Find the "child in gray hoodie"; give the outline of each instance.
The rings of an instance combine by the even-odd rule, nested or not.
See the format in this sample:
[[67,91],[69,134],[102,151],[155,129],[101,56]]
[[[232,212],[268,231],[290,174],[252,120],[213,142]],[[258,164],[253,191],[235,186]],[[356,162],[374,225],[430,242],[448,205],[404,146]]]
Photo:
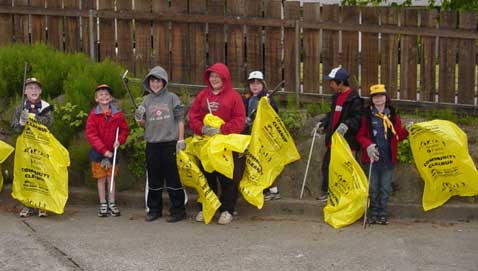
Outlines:
[[176,94],[169,92],[167,88],[168,80],[167,72],[161,66],[156,66],[146,75],[143,81],[143,87],[149,94],[145,96],[143,102],[135,111],[135,119],[145,130],[144,136],[147,142],[145,151],[146,157],[147,177],[145,193],[147,213],[145,217],[146,221],[152,221],[162,216],[162,200],[163,182],[165,178],[170,201],[170,216],[166,222],[176,222],[186,218],[185,205],[185,193],[180,181],[176,161],[176,152],[185,149],[184,136],[184,107]]

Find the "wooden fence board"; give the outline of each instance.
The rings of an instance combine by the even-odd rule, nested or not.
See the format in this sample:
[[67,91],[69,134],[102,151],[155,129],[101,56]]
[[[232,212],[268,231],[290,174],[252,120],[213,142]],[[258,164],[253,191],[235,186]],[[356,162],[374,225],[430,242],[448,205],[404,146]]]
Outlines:
[[[352,78],[356,78],[358,82],[359,76],[358,62],[359,52],[358,46],[359,42],[359,33],[355,31],[342,31],[342,44],[341,53],[339,56],[339,62],[349,73]],[[340,20],[342,23],[359,24],[359,17],[360,9],[350,6],[343,6],[341,10]],[[328,69],[324,72],[328,73]]]
[[[41,42],[46,42],[46,27],[45,16],[39,15],[31,15],[31,41],[32,43]],[[30,5],[30,6],[35,7],[45,7],[45,0],[31,0]]]
[[[265,67],[264,72],[270,86],[274,87],[276,85],[282,80],[282,52],[281,29],[278,27],[266,27],[265,32]],[[268,1],[265,10],[265,16],[269,18],[280,18],[281,14],[281,1]]]
[[[425,101],[435,101],[436,85],[436,65],[437,61],[436,56],[436,47],[437,45],[435,37],[422,37],[422,54],[420,78],[420,100]],[[421,18],[421,25],[425,27],[436,27],[437,21],[437,10],[420,10]]]
[[[206,55],[206,40],[205,36],[206,30],[206,24],[200,23],[194,23],[189,25],[190,35],[190,39],[189,44],[193,45],[190,51],[191,75],[191,82],[197,84],[204,84],[203,75],[204,71],[206,67],[207,60]],[[189,14],[201,15],[206,13],[206,0],[192,0],[188,3],[190,4],[189,9]]]
[[[418,53],[417,36],[411,35],[402,35],[400,39],[400,99],[412,100],[416,100],[417,80],[417,67],[418,61],[417,59]],[[418,22],[418,12],[415,10],[404,10],[401,16],[401,25],[408,26],[417,26]]]
[[[457,39],[446,38],[440,38],[439,43],[439,84],[438,93],[440,102],[455,103],[455,75],[456,55],[456,51],[458,44]],[[450,11],[441,11],[440,14],[440,20],[439,27],[445,29],[455,29],[457,16],[456,12]]]
[[[64,20],[64,41],[65,51],[70,52],[77,52],[81,50],[80,35],[80,17],[65,17]],[[63,0],[64,8],[70,9],[71,8],[80,9],[80,0]]]
[[[90,32],[89,17],[82,17],[81,20],[81,47],[83,52],[87,54],[89,54],[90,50]],[[92,10],[96,9],[96,4],[95,6],[94,0],[80,0],[81,2],[81,10]],[[97,35],[97,28],[93,26],[93,37],[94,39],[93,44],[97,49],[97,43],[96,39]]]
[[[0,17],[0,46],[2,46],[8,44],[12,41],[13,35],[13,20],[12,15],[8,14],[1,14]],[[11,6],[12,4],[12,0],[0,0],[0,5],[5,6]]]
[[[107,58],[115,59],[116,56],[115,51],[115,30],[114,19],[110,19],[100,18],[99,37],[99,59],[103,60]],[[98,10],[114,10],[114,0],[103,0],[99,2]]]
[[[296,48],[296,29],[294,28],[286,28],[284,31],[284,69],[285,89],[288,91],[298,91],[296,88],[296,78],[297,70],[301,68],[297,66],[296,61],[296,50],[300,50],[300,41],[298,42],[299,48]],[[300,1],[286,1],[284,7],[285,19],[298,20],[300,19]],[[300,40],[300,35],[297,36]]]
[[[303,74],[303,84],[304,92],[313,93],[319,93],[320,85],[319,77],[320,75],[320,30],[313,30],[303,29],[303,67],[304,65]],[[304,3],[304,21],[312,23],[319,22],[320,18],[320,3]]]
[[[116,60],[126,68],[130,71],[134,72],[134,57],[133,50],[132,21],[128,19],[117,19],[117,53]],[[116,0],[116,8],[118,12],[127,11],[132,9],[132,0]]]
[[[190,49],[188,27],[187,23],[178,23],[172,22],[171,42],[173,50],[171,50],[171,72],[170,79],[176,82],[189,83],[191,82],[190,69],[190,62],[187,60],[190,59],[189,53]],[[188,2],[187,0],[176,0],[171,2],[171,14],[187,14]]]
[[[264,71],[264,54],[262,38],[262,27],[258,26],[246,26],[246,48],[247,74],[253,71],[257,70]],[[246,0],[246,17],[263,17],[262,14],[263,10],[262,3],[264,1],[250,0]]]
[[[370,86],[378,83],[378,74],[379,56],[377,52],[379,51],[378,44],[378,33],[362,33],[361,68],[361,95],[365,96],[369,95]],[[379,11],[375,8],[368,7],[361,9],[362,13],[362,23],[366,25],[378,25],[379,21]]]
[[[227,33],[227,64],[229,68],[233,85],[238,86],[243,86],[245,79],[245,52],[244,27],[241,25],[228,25],[226,33]],[[227,6],[226,15],[229,16],[241,16],[241,17],[245,15],[245,0],[227,0]]]
[[[20,15],[15,14],[13,17],[14,23],[13,21],[14,26],[13,41],[18,42],[28,43],[30,42],[29,33],[29,16],[27,15]],[[15,3],[14,1],[16,7],[25,7],[29,5],[27,0],[15,0]]]
[[[218,24],[214,24],[208,23],[208,35],[207,33],[208,40],[208,65],[211,65],[215,63],[220,62],[225,63],[225,40],[224,25]],[[225,12],[225,0],[208,0],[207,3],[207,11],[209,15],[217,15],[222,16]]]
[[[458,98],[458,103],[463,104],[474,104],[475,90],[475,68],[477,64],[477,40],[459,40],[459,69],[458,92],[457,90]],[[477,28],[478,21],[476,12],[461,12],[459,24],[460,29],[472,30]]]
[[[380,83],[385,84],[390,97],[396,99],[397,95],[398,83],[398,71],[399,43],[399,39],[398,35],[394,34],[387,34],[381,33],[381,50],[380,52],[381,56],[380,65],[381,69],[380,76]],[[381,20],[383,25],[397,26],[398,22],[398,12],[397,8],[390,8],[381,8]]]
[[[50,46],[59,50],[64,50],[63,37],[63,17],[59,16],[46,16],[47,26],[47,41]],[[46,6],[49,8],[62,8],[62,1],[52,0],[46,0]]]
[[[147,20],[135,20],[135,73],[139,78],[146,74],[153,65],[151,62],[152,49],[151,46],[151,21]],[[152,8],[152,0],[135,0],[135,10],[146,12],[151,12]],[[168,35],[164,35],[162,32],[160,36],[162,38],[168,39]],[[171,71],[167,70],[170,75]],[[169,54],[169,48],[168,50],[168,56]]]
[[[170,47],[169,45],[170,35],[168,27],[168,22],[161,22],[155,21],[152,25],[153,41],[152,66],[160,65],[162,67],[170,74],[171,73],[170,54]],[[168,0],[161,0],[157,1],[152,1],[152,11],[156,13],[161,13],[165,14],[169,12]]]
[[[339,62],[339,40],[338,31],[332,31],[323,29],[322,38],[322,44],[321,51],[323,67],[323,74],[328,74],[333,68],[338,66]],[[339,5],[326,5],[322,7],[321,18],[321,22],[333,23],[336,24],[340,22],[338,20],[339,16]],[[324,93],[330,94],[334,92],[329,89],[328,85],[326,81],[322,81],[323,94]]]

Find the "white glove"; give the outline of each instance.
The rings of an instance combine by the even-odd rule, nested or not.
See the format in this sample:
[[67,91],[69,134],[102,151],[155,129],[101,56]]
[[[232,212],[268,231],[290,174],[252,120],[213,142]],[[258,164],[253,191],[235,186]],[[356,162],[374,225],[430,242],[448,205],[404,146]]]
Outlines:
[[141,105],[135,110],[135,112],[134,117],[137,122],[142,121],[144,119],[144,115],[146,111],[145,107]]
[[100,163],[100,166],[105,169],[108,169],[112,167],[112,166],[111,162],[109,158],[103,158]]
[[372,163],[379,160],[379,153],[376,147],[376,144],[372,144],[368,146],[366,150],[369,157]]
[[252,119],[250,117],[246,117],[246,122],[245,123],[246,127],[251,127],[253,123]]
[[176,153],[178,153],[180,151],[185,149],[186,147],[185,141],[183,140],[178,140],[176,146]]
[[29,114],[27,110],[23,110],[20,115],[19,122],[19,123],[21,126],[25,126],[29,118]]
[[414,124],[414,122],[413,121],[409,121],[406,125],[405,127],[408,132],[410,129]]
[[203,126],[201,131],[203,135],[213,136],[220,133],[220,130],[218,128],[214,128],[207,125],[205,125]]
[[322,121],[318,121],[312,132],[312,136],[319,134],[324,134],[325,131]]
[[346,124],[342,123],[340,123],[336,130],[338,132],[343,136],[345,135],[348,130],[348,126]]

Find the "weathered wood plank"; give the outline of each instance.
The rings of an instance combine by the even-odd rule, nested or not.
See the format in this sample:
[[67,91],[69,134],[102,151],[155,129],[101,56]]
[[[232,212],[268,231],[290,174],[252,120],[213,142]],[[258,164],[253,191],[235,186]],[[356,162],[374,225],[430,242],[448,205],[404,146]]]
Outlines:
[[[191,82],[197,84],[204,84],[203,75],[204,71],[206,67],[207,60],[206,55],[206,25],[203,23],[193,23],[189,25],[190,33],[190,39],[189,43],[195,45],[190,49],[191,78]],[[189,9],[190,7],[189,13],[193,15],[202,15],[206,13],[206,0],[192,0],[188,3],[190,4]]]
[[[378,83],[378,67],[379,63],[378,58],[378,34],[374,33],[362,33],[361,68],[361,94],[364,96],[368,96],[370,86]],[[368,25],[379,25],[379,14],[377,8],[366,7],[368,8],[361,8],[362,14],[362,23]]]
[[[100,18],[99,35],[99,59],[103,60],[107,58],[116,59],[115,46],[115,28],[114,19],[108,19]],[[114,0],[103,0],[99,1],[98,10],[114,10]]]
[[[30,34],[32,43],[41,42],[45,42],[47,41],[46,36],[46,27],[45,16],[41,15],[31,15],[31,32]],[[45,0],[31,0],[30,2],[30,6],[35,7],[39,7],[44,8],[45,6]]]
[[[171,73],[170,54],[170,50],[169,45],[170,35],[168,27],[168,22],[160,21],[153,21],[152,25],[153,41],[152,66],[161,65],[169,74]],[[158,1],[152,1],[152,11],[156,13],[169,14],[169,7],[168,0],[162,0]]]
[[[320,85],[320,80],[319,82],[320,74],[320,30],[312,30],[304,29],[303,32],[303,55],[303,64],[304,68],[303,73],[303,84],[304,92],[313,93],[319,93]],[[312,23],[320,21],[320,3],[304,3],[304,21]]]
[[[246,38],[247,42],[246,47],[247,53],[246,57],[247,63],[247,73],[257,70],[264,71],[264,55],[262,37],[262,26],[246,26]],[[246,0],[246,18],[251,17],[262,17],[263,8],[262,5],[262,1],[252,0]]]
[[[389,95],[391,98],[396,99],[397,97],[398,83],[398,75],[399,43],[399,36],[394,34],[387,34],[381,33],[381,62],[380,83],[385,84]],[[381,8],[381,15],[382,25],[387,25],[396,26],[398,23],[398,10],[395,8],[390,8]]]
[[[270,86],[274,86],[278,84],[282,79],[282,52],[281,29],[278,27],[266,27],[265,32],[265,67],[264,72]],[[281,1],[272,0],[272,1],[267,2],[267,6],[265,8],[265,16],[269,18],[280,18],[281,14]]]
[[[339,56],[339,63],[349,72],[350,76],[358,81],[359,77],[359,68],[358,70],[359,62],[359,50],[358,46],[359,42],[359,33],[356,31],[342,31],[342,52]],[[360,9],[352,6],[343,6],[341,10],[341,23],[354,24],[359,24]],[[365,34],[363,32],[362,36]],[[327,73],[328,71],[324,71]]]
[[[474,104],[475,91],[475,68],[477,64],[477,46],[478,48],[477,40],[462,40],[459,41],[459,68],[458,89],[457,93],[458,97],[458,103],[463,104]],[[478,23],[477,12],[461,12],[459,18],[460,19],[459,24],[460,29],[471,30],[476,29]]]
[[[296,29],[288,28],[284,30],[284,69],[285,89],[291,91],[298,91],[296,88],[296,73],[298,76],[297,70],[301,68],[296,63],[296,50],[300,50],[300,48],[296,48],[296,40],[297,36],[300,40],[300,34],[296,36]],[[296,20],[300,19],[300,1],[286,1],[284,7],[285,19]],[[300,47],[300,41],[298,43]]]
[[[81,50],[80,35],[80,17],[64,17],[64,46],[65,51],[70,52],[77,52]],[[64,6],[65,9],[69,8],[73,8],[80,9],[80,0],[63,0]]]
[[[135,20],[135,74],[140,77],[148,72],[153,65],[151,62],[152,49],[151,42],[151,32],[152,22],[148,20]],[[151,12],[152,8],[152,0],[135,0],[135,10],[146,12]],[[160,38],[166,38],[163,33]],[[170,70],[167,71],[170,73]]]
[[[420,75],[420,100],[425,101],[435,101],[436,87],[436,62],[437,64],[436,53],[437,45],[436,41],[436,37],[422,37],[422,59],[420,67],[421,70]],[[436,10],[420,10],[421,18],[421,25],[424,27],[436,27],[437,23],[437,15],[438,15]]]
[[[440,38],[439,43],[439,89],[438,87],[439,102],[455,103],[455,78],[456,56],[456,51],[458,44],[457,39]],[[453,11],[442,11],[440,14],[440,20],[439,27],[445,29],[455,29],[457,20],[457,13]]]
[[[171,73],[170,77],[172,81],[178,82],[191,83],[190,68],[190,62],[187,60],[190,59],[189,53],[191,44],[188,43],[189,37],[188,25],[185,23],[176,22],[172,22],[171,43],[172,43],[171,58]],[[187,0],[177,0],[171,2],[171,14],[187,14],[188,2]]]
[[[321,51],[323,67],[323,74],[328,74],[333,68],[338,66],[339,62],[339,38],[338,31],[332,31],[324,29],[322,36],[322,47]],[[339,12],[339,5],[326,5],[322,7],[321,17],[321,21],[329,23],[338,24]],[[334,93],[330,90],[326,81],[322,81],[323,93]]]
[[[124,65],[126,69],[130,71],[134,71],[134,57],[133,50],[132,21],[127,19],[117,19],[117,54],[116,59],[120,64]],[[116,8],[118,12],[127,11],[132,9],[132,0],[116,0]]]
[[[417,91],[417,73],[418,55],[418,51],[417,36],[409,35],[402,35],[400,39],[400,99],[415,100]],[[401,21],[402,25],[411,26],[417,26],[418,22],[418,12],[415,10],[404,10],[401,16]]]
[[[208,35],[207,33],[208,40],[208,66],[218,62],[225,63],[225,41],[224,24],[218,24],[208,23]],[[207,3],[207,9],[208,15],[218,15],[223,16],[225,12],[225,0],[208,0]]]
[[[245,48],[244,31],[244,27],[240,25],[227,25],[227,64],[229,68],[231,76],[232,81],[235,86],[243,86],[245,79]],[[227,0],[227,5],[226,16],[245,16],[245,0]]]
[[[63,33],[63,16],[46,16],[47,25],[47,41],[50,46],[59,50],[64,50]],[[46,8],[62,8],[62,1],[50,0],[46,0]]]

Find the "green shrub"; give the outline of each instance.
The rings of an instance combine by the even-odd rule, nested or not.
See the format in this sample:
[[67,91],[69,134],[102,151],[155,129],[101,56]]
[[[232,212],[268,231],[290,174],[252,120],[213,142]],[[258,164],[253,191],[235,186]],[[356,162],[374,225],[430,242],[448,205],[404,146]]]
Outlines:
[[414,163],[413,154],[412,156],[411,146],[408,138],[404,140],[400,142],[399,141],[397,153],[398,157],[397,157],[399,162],[407,163],[411,164]]
[[69,146],[70,142],[78,132],[84,128],[86,119],[88,115],[87,113],[80,109],[78,105],[74,105],[68,102],[64,105],[55,104],[54,119],[51,129],[51,131],[60,142],[65,146]]

